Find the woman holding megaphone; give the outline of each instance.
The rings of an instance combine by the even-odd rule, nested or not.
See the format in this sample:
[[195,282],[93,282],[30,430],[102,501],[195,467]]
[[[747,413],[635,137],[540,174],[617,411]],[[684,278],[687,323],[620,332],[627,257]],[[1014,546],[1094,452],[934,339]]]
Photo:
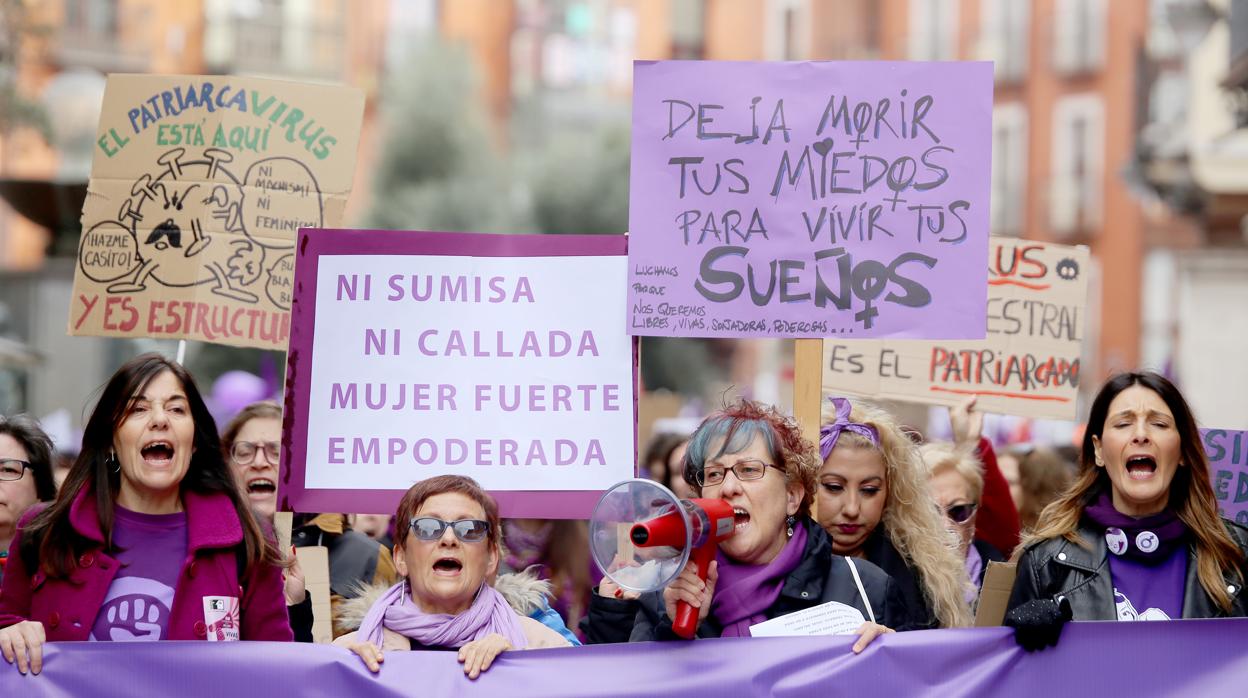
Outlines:
[[853,652],[860,652],[875,638],[900,622],[901,596],[890,578],[870,562],[849,560],[833,554],[829,537],[809,516],[818,461],[815,446],[802,438],[797,424],[772,408],[743,400],[708,417],[691,437],[684,463],[684,477],[700,498],[721,500],[732,507],[734,533],[722,541],[702,580],[693,561],[663,591],[644,594],[635,602],[637,610],[630,639],[634,641],[679,639],[672,622],[682,602],[697,609],[696,637],[751,637],[751,626],[832,601],[854,608],[863,616]]

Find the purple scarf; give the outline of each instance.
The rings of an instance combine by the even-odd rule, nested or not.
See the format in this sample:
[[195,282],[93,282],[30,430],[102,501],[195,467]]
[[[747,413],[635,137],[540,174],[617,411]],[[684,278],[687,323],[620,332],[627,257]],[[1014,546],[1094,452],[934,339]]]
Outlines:
[[973,605],[979,594],[979,586],[980,574],[983,568],[983,558],[979,551],[972,542],[968,547],[965,563],[965,569],[971,585],[965,592],[965,600],[968,605]]
[[527,642],[519,617],[502,595],[487,584],[482,585],[469,609],[457,615],[424,613],[407,593],[407,581],[403,580],[393,586],[370,607],[358,631],[359,637],[381,647],[384,628],[396,632],[425,646],[457,648],[493,633],[498,633],[507,639],[514,649],[525,649]]
[[1111,495],[1107,492],[1101,494],[1097,501],[1085,509],[1085,516],[1104,530],[1107,547],[1111,553],[1152,565],[1168,560],[1175,550],[1186,543],[1188,529],[1173,510],[1168,508],[1159,513],[1139,518],[1132,517],[1119,512],[1113,507]]
[[749,626],[767,620],[764,612],[775,603],[781,592],[785,579],[799,565],[805,550],[807,535],[805,525],[800,522],[794,526],[794,533],[776,558],[766,565],[749,565],[730,560],[721,551],[717,551],[718,581],[711,603],[710,613],[724,627],[720,637],[750,637]]
[[869,440],[878,448],[880,444],[877,430],[872,426],[864,424],[849,422],[851,410],[851,404],[847,399],[839,397],[828,397],[829,401],[835,406],[836,417],[834,421],[821,426],[819,444],[821,460],[825,462],[833,450],[840,435],[843,431],[847,431],[858,434]]

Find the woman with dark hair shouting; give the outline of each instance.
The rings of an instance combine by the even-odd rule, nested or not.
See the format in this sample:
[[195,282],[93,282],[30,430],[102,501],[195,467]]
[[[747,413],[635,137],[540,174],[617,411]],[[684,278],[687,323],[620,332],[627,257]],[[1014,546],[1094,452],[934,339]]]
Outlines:
[[223,459],[215,425],[191,376],[182,366],[156,354],[144,354],[124,364],[109,381],[85,427],[82,448],[55,503],[22,519],[0,593],[0,653],[23,672],[41,670],[43,642],[66,640],[130,641],[157,640],[292,640],[283,598],[280,557],[250,512]]
[[1248,530],[1219,517],[1209,473],[1209,465],[1192,412],[1174,384],[1152,372],[1116,375],[1103,386],[1093,403],[1082,447],[1080,474],[1069,490],[1043,511],[1034,534],[1024,540],[1006,623],[1015,627],[1019,643],[1031,650],[1055,643],[1066,620],[1157,620],[1246,616],[1243,593]]

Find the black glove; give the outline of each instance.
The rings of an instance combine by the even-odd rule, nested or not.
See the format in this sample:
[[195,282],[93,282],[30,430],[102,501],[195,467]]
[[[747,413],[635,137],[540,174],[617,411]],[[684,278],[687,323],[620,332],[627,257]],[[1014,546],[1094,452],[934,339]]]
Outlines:
[[1045,648],[1056,644],[1065,623],[1072,620],[1072,611],[1068,599],[1063,596],[1058,602],[1051,599],[1040,599],[1029,601],[1009,611],[1004,620],[1004,625],[1014,628],[1016,642],[1028,652]]

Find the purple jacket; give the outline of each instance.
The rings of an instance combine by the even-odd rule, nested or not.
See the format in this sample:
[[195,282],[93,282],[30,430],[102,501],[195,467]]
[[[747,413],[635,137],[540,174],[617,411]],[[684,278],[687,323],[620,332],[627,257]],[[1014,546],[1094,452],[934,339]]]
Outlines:
[[[226,495],[187,492],[182,496],[187,516],[188,552],[176,585],[167,636],[171,640],[205,640],[207,635],[203,597],[210,596],[240,597],[240,636],[242,640],[292,641],[292,636],[284,600],[281,568],[274,565],[253,565],[241,588],[238,579],[238,558],[234,548],[243,541],[243,528],[230,500]],[[6,627],[27,619],[43,623],[48,641],[86,641],[119,565],[114,558],[105,553],[94,491],[88,486],[73,501],[69,515],[71,525],[80,534],[99,543],[98,547],[82,554],[67,578],[49,578],[43,570],[28,571],[19,553],[23,528],[41,507],[35,507],[23,517],[10,548],[10,556],[0,589],[0,627]]]

